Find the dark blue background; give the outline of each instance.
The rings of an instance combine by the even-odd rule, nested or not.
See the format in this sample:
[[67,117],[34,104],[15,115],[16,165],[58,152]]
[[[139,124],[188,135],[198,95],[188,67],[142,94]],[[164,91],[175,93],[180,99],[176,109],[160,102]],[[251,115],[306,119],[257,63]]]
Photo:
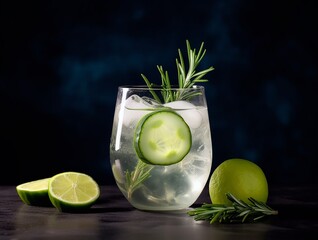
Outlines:
[[121,84],[143,84],[140,72],[153,81],[159,81],[156,65],[163,65],[174,77],[177,48],[185,49],[185,40],[189,39],[193,47],[198,47],[203,40],[207,51],[202,67],[214,66],[216,70],[208,75],[209,82],[205,84],[213,138],[213,169],[224,160],[235,157],[246,158],[260,165],[267,176],[270,184],[300,184],[312,182],[316,183],[317,155],[317,108],[316,104],[317,90],[317,20],[314,1],[254,1],[250,0],[180,1],[165,0],[159,1],[124,0],[118,1],[87,0],[81,1],[1,1],[1,66],[0,104],[1,108],[1,184],[15,184],[50,176],[57,173],[70,170],[86,172],[91,175],[101,184],[114,184],[110,169],[108,152],[117,88]]

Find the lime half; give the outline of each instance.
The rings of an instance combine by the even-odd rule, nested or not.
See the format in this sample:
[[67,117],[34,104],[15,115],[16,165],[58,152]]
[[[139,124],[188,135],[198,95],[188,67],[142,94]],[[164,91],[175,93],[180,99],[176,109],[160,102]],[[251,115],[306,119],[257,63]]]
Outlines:
[[19,196],[23,202],[29,205],[44,206],[52,205],[48,196],[48,183],[50,178],[44,178],[46,179],[42,179],[25,183],[21,184],[16,187],[16,190]]
[[98,185],[93,178],[88,175],[82,173],[74,172],[65,172],[56,175],[51,178],[48,185],[48,194],[50,199],[52,203],[58,210],[63,211],[78,211],[85,210],[91,207],[96,201],[100,195],[100,190]]
[[156,165],[171,165],[179,162],[187,155],[191,148],[192,142],[192,135],[189,127],[182,117],[174,111],[168,110],[159,110],[145,115],[139,122],[135,130],[134,145],[135,150],[139,158],[146,163]]

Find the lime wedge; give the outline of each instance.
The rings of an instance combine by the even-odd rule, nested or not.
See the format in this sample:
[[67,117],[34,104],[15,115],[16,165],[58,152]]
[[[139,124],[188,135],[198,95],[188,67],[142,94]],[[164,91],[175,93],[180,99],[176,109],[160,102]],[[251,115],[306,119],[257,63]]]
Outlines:
[[42,179],[25,183],[21,184],[16,187],[16,190],[19,196],[23,202],[29,205],[42,206],[47,206],[52,205],[48,196],[48,183],[50,178],[44,178],[46,179]]
[[136,127],[134,139],[134,148],[139,158],[146,163],[156,165],[171,165],[179,162],[187,155],[191,148],[192,144],[192,138],[190,128],[180,115],[173,111],[165,109],[153,112],[146,115],[140,120]]
[[51,178],[48,185],[48,194],[50,199],[52,203],[58,210],[63,211],[78,211],[85,210],[91,207],[96,201],[100,195],[100,190],[98,185],[93,178],[88,175],[82,173],[74,172],[65,172],[56,175]]

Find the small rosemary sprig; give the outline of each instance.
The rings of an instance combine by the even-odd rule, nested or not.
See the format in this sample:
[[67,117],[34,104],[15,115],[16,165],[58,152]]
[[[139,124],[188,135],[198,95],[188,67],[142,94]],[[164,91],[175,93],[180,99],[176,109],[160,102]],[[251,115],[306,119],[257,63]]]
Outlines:
[[206,220],[211,223],[233,223],[242,222],[240,223],[249,222],[253,222],[257,221],[262,218],[269,215],[277,215],[278,211],[274,210],[264,203],[256,200],[253,198],[249,198],[250,203],[247,203],[234,197],[231,193],[227,193],[226,195],[228,199],[232,202],[232,206],[227,206],[219,204],[203,204],[202,206],[188,212],[188,216],[194,216],[194,220],[198,221],[201,220]]
[[[192,49],[190,44],[188,40],[186,42],[187,47],[188,67],[187,69],[182,53],[180,49],[178,49],[179,59],[176,59],[177,72],[178,78],[178,89],[184,89],[184,91],[179,91],[173,92],[171,89],[173,86],[170,81],[168,71],[165,71],[162,66],[157,65],[157,68],[160,74],[161,78],[161,93],[164,103],[179,100],[186,100],[198,94],[199,93],[189,90],[197,83],[209,81],[203,78],[206,74],[214,69],[212,66],[202,71],[196,72],[197,67],[205,55],[206,51],[203,47],[204,47],[204,42],[202,42],[198,52],[194,49]],[[158,86],[158,85],[151,83],[145,75],[141,73],[141,75],[151,92],[155,100],[160,103],[162,102],[161,99],[154,90],[154,87]]]
[[150,171],[152,170],[153,166],[145,163],[143,161],[139,160],[136,166],[135,167],[134,171],[131,172],[127,171],[125,173],[126,180],[125,182],[125,186],[127,193],[127,198],[130,199],[134,191],[139,188],[144,181],[148,178],[150,177]]

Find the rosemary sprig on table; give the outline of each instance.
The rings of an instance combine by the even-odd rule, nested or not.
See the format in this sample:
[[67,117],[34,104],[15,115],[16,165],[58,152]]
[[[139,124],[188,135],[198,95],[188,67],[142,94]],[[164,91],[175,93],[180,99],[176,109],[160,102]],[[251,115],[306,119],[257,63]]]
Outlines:
[[[187,47],[188,67],[187,69],[182,53],[180,49],[178,49],[179,59],[176,59],[177,72],[178,84],[178,88],[186,90],[184,91],[178,91],[174,92],[170,89],[175,85],[171,84],[168,72],[164,70],[162,66],[157,65],[157,68],[160,74],[161,78],[161,93],[164,103],[179,100],[186,100],[198,94],[189,90],[197,83],[209,81],[203,78],[207,73],[215,69],[212,66],[202,71],[196,72],[197,67],[205,55],[206,51],[203,47],[204,47],[204,42],[202,42],[198,52],[194,49],[192,49],[190,44],[188,40],[186,42]],[[155,100],[160,103],[162,102],[161,99],[154,90],[157,85],[150,82],[147,77],[143,73],[141,75],[151,92]]]
[[194,220],[198,221],[201,220],[206,220],[211,223],[233,223],[242,222],[240,223],[249,222],[253,222],[257,221],[262,218],[269,215],[277,215],[278,211],[274,210],[264,203],[256,200],[253,198],[249,198],[250,203],[247,203],[234,197],[231,193],[227,193],[227,198],[232,202],[232,206],[227,206],[219,204],[203,204],[202,206],[188,212],[188,216],[194,216]]

